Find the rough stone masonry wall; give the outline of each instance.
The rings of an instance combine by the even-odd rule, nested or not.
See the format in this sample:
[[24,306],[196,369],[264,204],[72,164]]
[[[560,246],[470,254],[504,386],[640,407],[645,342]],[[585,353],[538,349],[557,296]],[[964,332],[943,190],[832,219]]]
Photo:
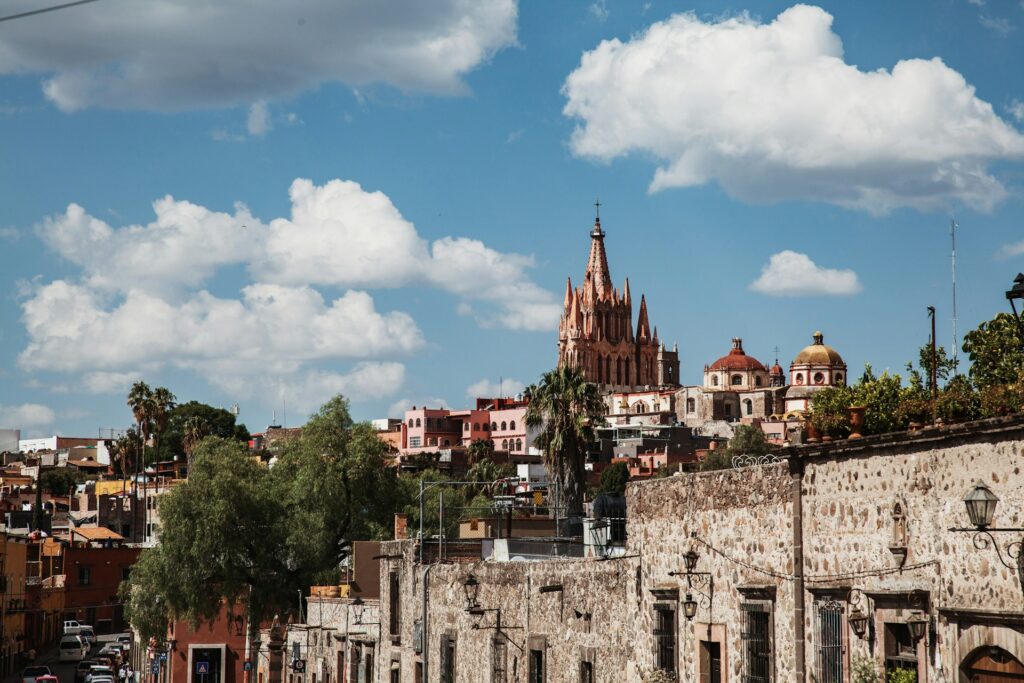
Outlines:
[[[957,668],[969,652],[960,652],[956,642],[970,626],[957,624],[945,617],[952,611],[981,611],[1019,616],[1024,625],[1024,597],[1014,572],[1000,564],[994,551],[974,548],[971,534],[950,532],[949,528],[970,526],[962,498],[980,479],[1000,498],[993,527],[1024,527],[1024,443],[1019,426],[1015,433],[943,435],[893,445],[849,442],[836,452],[804,457],[804,522],[807,589],[833,585],[857,589],[871,596],[878,642],[874,656],[881,664],[883,620],[904,621],[914,606],[890,596],[919,589],[930,593],[930,613],[938,616],[938,638],[931,648],[927,638],[918,645],[918,659],[928,661],[927,680],[957,680]],[[893,512],[898,502],[906,516],[906,557],[902,572],[890,546],[899,544]],[[868,654],[868,641],[851,637],[851,653],[861,655]],[[807,634],[812,634],[814,613],[808,602]],[[1000,541],[1019,540],[1020,535],[996,534]]]
[[[775,590],[774,616],[776,652],[793,652],[792,604],[794,584],[749,567],[767,568],[789,576],[793,573],[791,481],[786,463],[673,477],[630,485],[628,532],[631,552],[639,553],[643,585],[634,655],[644,671],[653,667],[653,607],[657,599],[652,589],[678,589],[681,600],[688,589],[685,578],[669,576],[669,572],[685,570],[683,556],[691,547],[701,555],[695,571],[712,573],[714,582],[714,600],[710,607],[700,604],[693,622],[686,622],[681,609],[678,617],[681,681],[698,681],[698,640],[721,641],[724,680],[740,680],[742,663],[737,655],[741,650],[738,614],[744,597],[736,588]],[[775,681],[794,680],[791,657],[776,657]]]
[[[455,639],[456,662],[454,683],[484,683],[491,682],[497,619],[495,611],[486,612],[478,621],[467,612],[463,582],[471,571],[481,581],[477,601],[485,609],[501,608],[501,633],[508,641],[506,648],[507,681],[526,681],[528,650],[543,647],[548,682],[578,682],[581,659],[593,661],[596,682],[605,683],[640,680],[633,664],[636,634],[636,558],[605,561],[579,560],[503,563],[481,562],[432,565],[429,576],[429,619],[426,652],[418,656],[413,650],[413,624],[422,616],[423,567],[414,566],[411,542],[385,543],[382,552],[403,557],[390,560],[390,571],[399,570],[402,574],[402,631],[399,644],[383,644],[378,671],[389,670],[396,658],[402,671],[401,680],[414,681],[415,663],[429,656],[429,681],[440,680],[440,640],[443,633]],[[387,625],[390,611],[386,570],[382,570],[381,621]],[[540,587],[559,584],[562,590],[541,594]]]

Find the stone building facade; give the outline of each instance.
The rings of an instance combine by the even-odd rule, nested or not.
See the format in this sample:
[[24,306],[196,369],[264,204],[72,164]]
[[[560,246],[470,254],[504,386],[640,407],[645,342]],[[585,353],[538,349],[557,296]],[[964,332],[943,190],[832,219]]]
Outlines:
[[637,387],[679,386],[678,346],[669,351],[658,338],[657,329],[650,324],[645,297],[641,295],[637,325],[634,332],[632,314],[632,299],[628,278],[621,293],[613,287],[604,243],[605,233],[601,226],[600,219],[596,217],[591,236],[590,252],[582,286],[573,289],[571,278],[567,280],[562,318],[559,327],[559,366],[568,364],[580,367],[588,381],[598,384],[602,390],[626,390]]
[[732,347],[728,353],[704,368],[703,386],[682,386],[676,393],[676,417],[679,422],[690,427],[699,428],[712,421],[744,421],[767,420],[784,409],[786,392],[784,375],[777,362],[769,369],[757,359],[744,351],[741,338],[732,338]]
[[[877,670],[914,668],[919,682],[1019,681],[1024,672],[1024,587],[1016,570],[1004,567],[993,548],[976,547],[973,534],[952,529],[969,526],[962,497],[981,480],[1000,498],[992,527],[1024,526],[1024,415],[949,427],[784,449],[782,461],[629,484],[627,538],[626,554],[609,560],[548,560],[537,562],[482,562],[467,554],[449,557],[448,563],[418,564],[415,540],[382,543],[380,622],[386,626],[376,652],[378,681],[513,682],[641,682],[655,667],[671,670],[671,681],[850,683],[852,669],[866,658]],[[994,533],[1001,544],[1020,540],[1021,534]],[[687,576],[687,554],[693,551],[694,573]]]

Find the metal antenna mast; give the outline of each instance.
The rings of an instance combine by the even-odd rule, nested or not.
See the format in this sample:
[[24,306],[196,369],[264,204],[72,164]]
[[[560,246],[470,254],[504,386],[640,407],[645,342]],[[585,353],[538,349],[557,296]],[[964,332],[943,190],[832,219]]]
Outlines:
[[956,230],[958,225],[954,217],[951,221],[950,231],[951,239],[951,262],[952,284],[952,336],[953,338],[952,351],[954,367],[954,373],[957,373],[958,363],[957,313],[956,294]]

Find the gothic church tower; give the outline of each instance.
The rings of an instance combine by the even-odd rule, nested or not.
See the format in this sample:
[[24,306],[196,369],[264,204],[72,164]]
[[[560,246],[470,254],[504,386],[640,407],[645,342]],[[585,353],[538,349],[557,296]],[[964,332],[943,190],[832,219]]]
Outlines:
[[677,348],[669,352],[659,340],[656,328],[651,328],[645,298],[641,295],[638,319],[635,331],[632,325],[632,300],[628,278],[621,293],[612,284],[604,242],[605,235],[598,215],[590,235],[592,244],[582,286],[574,289],[570,277],[566,286],[563,312],[559,330],[559,365],[570,364],[581,367],[587,379],[599,385],[602,391],[625,391],[646,386],[678,386],[679,365]]

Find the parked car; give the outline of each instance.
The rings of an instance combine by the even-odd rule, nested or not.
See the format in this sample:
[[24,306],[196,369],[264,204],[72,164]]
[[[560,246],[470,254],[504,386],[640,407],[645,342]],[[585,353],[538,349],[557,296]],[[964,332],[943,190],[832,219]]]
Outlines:
[[99,678],[103,678],[107,677],[112,678],[114,677],[114,669],[111,667],[103,665],[94,664],[91,668],[89,672],[85,677],[85,683],[93,683]]
[[82,628],[87,626],[75,620],[64,620],[64,629],[63,633],[66,635],[75,635],[79,634]]
[[117,636],[116,642],[120,643],[123,647],[123,651],[127,652],[130,650],[132,639],[131,635],[124,634]]
[[54,675],[50,674],[46,675],[40,676],[35,679],[37,683],[60,683],[59,678]]
[[68,634],[62,637],[59,646],[59,661],[78,661],[86,657],[89,649],[85,642],[80,636]]
[[77,635],[79,635],[86,641],[87,645],[91,646],[95,644],[97,640],[96,635],[92,626],[80,625]]
[[38,677],[50,675],[52,673],[49,667],[40,665],[35,665],[31,666],[25,667],[22,673],[22,683],[35,683]]
[[92,667],[96,664],[95,660],[89,659],[83,659],[76,665],[74,677],[75,683],[78,683],[85,680]]
[[112,658],[112,668],[116,669],[122,661],[122,652],[119,645],[110,643],[104,645],[98,654],[98,656],[103,656]]
[[114,683],[114,678],[111,676],[95,676],[89,683]]

